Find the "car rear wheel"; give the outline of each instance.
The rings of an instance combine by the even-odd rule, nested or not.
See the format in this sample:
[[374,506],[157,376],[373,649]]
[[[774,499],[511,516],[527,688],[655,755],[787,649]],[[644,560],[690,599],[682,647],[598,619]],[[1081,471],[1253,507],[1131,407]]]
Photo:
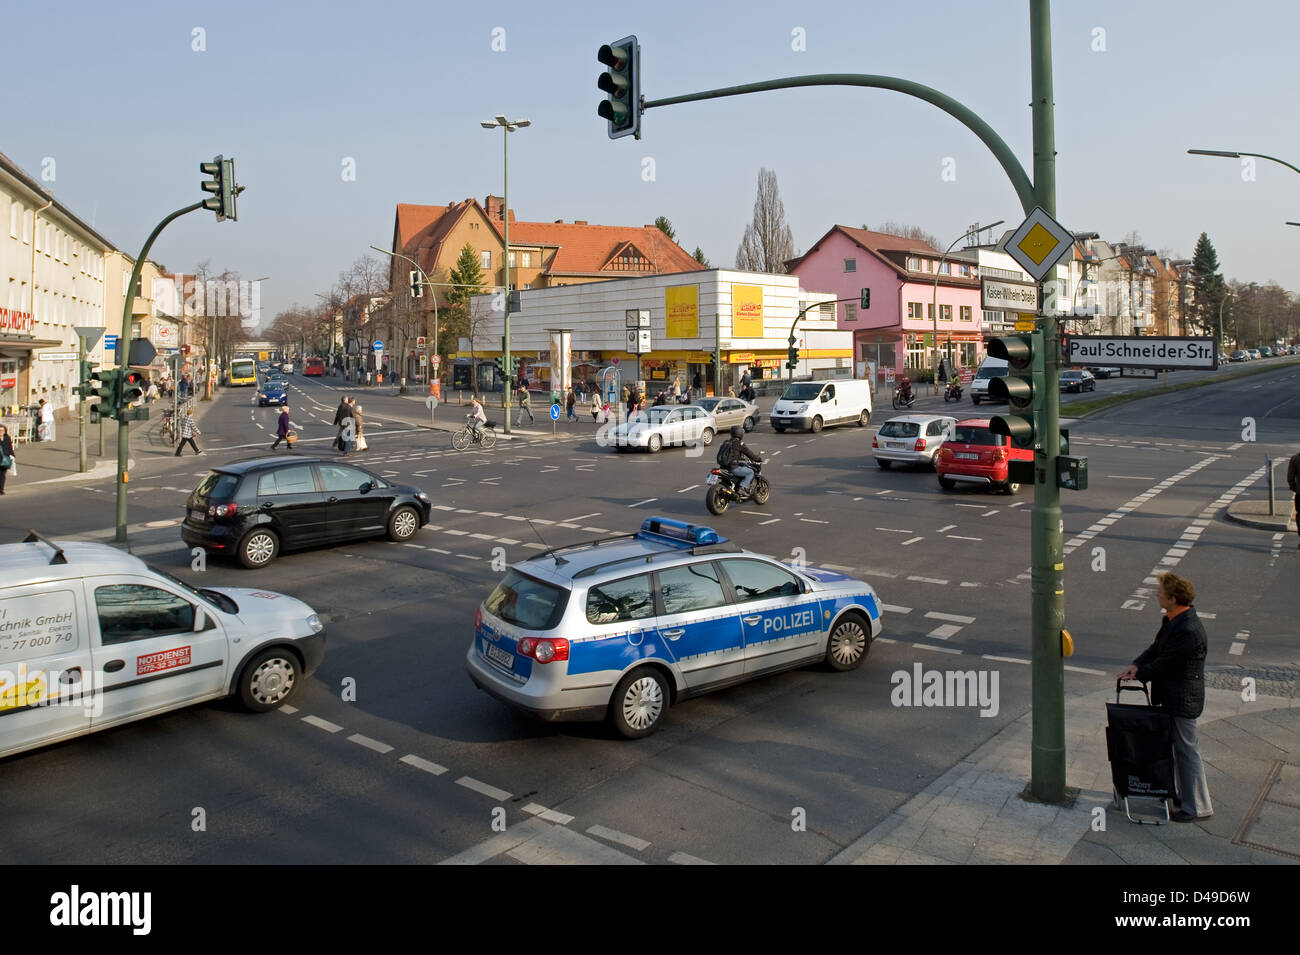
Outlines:
[[707,447],[712,443],[714,436],[714,431],[710,428],[704,428],[701,438],[701,444]]
[[627,674],[618,684],[611,699],[610,719],[618,733],[626,738],[633,739],[648,736],[658,728],[667,712],[669,704],[668,688],[662,675],[653,668],[642,667]]
[[972,404],[976,406],[980,405],[980,399],[978,395],[972,394],[971,398],[972,400]]
[[869,652],[870,638],[870,628],[859,615],[852,613],[845,615],[835,627],[829,636],[826,657],[826,662],[832,669],[842,672],[857,668]]
[[945,490],[950,490],[954,489],[956,482],[952,479],[940,476],[938,479],[940,486]]
[[662,449],[662,439],[657,433],[650,436],[647,445],[647,449],[652,453],[656,453]]
[[388,537],[395,542],[406,542],[414,536],[420,527],[419,517],[415,509],[407,504],[396,509],[389,519],[387,531]]
[[823,427],[823,419],[819,416],[815,416],[812,421],[811,426],[811,431],[814,433],[819,433]]
[[280,547],[277,535],[272,531],[262,528],[255,528],[244,536],[238,547],[239,558],[244,567],[251,569],[260,568],[270,563],[276,556]]
[[244,706],[255,712],[267,712],[278,708],[292,695],[298,684],[300,665],[292,653],[282,648],[275,648],[261,653],[248,663],[241,674],[239,682],[239,696]]

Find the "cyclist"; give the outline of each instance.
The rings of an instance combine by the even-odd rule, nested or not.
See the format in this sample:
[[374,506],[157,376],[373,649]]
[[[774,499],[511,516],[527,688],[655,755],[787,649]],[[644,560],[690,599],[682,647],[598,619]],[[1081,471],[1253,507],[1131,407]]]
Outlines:
[[743,463],[747,459],[762,464],[762,458],[743,444],[744,430],[738,425],[730,428],[730,438],[719,451],[718,462],[720,466],[728,468],[732,474],[741,479],[741,490],[747,493],[754,482],[756,471]]
[[472,398],[471,407],[471,411],[467,418],[468,426],[471,432],[472,438],[476,441],[480,440],[482,431],[482,427],[486,424],[486,415],[478,396],[475,394]]

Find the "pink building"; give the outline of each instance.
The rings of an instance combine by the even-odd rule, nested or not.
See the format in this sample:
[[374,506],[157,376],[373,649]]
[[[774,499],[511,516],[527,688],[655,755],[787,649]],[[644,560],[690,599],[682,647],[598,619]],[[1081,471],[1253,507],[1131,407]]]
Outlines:
[[[804,289],[834,293],[837,299],[853,299],[837,305],[838,328],[854,331],[854,355],[859,378],[875,366],[878,385],[890,371],[897,376],[906,369],[912,377],[933,367],[935,330],[934,305],[938,306],[937,332],[940,350],[957,368],[974,370],[983,355],[978,267],[960,252],[946,256],[926,243],[898,236],[835,225],[802,256],[787,263],[787,272],[798,276]],[[871,289],[869,310],[861,310],[858,302],[862,288]]]

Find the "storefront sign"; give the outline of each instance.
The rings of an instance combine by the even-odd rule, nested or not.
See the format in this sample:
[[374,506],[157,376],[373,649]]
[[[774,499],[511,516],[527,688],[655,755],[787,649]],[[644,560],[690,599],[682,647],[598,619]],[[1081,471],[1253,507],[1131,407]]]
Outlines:
[[694,285],[670,287],[665,289],[666,329],[666,338],[697,338],[699,334],[698,286]]
[[758,358],[750,363],[762,368],[778,368],[782,366],[786,359],[778,358]]
[[32,333],[32,314],[27,312],[19,312],[4,308],[0,308],[0,330],[7,331],[14,331]]
[[728,354],[727,362],[731,364],[752,364],[756,361],[753,353],[744,353],[732,352]]
[[11,389],[16,387],[16,377],[4,377],[0,379],[0,390]]
[[733,336],[739,338],[762,338],[764,333],[763,316],[763,288],[759,286],[732,284]]

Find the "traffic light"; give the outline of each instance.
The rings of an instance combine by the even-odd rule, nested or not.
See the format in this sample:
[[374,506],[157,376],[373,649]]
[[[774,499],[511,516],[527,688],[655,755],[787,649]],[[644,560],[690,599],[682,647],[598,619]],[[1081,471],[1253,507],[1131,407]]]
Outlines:
[[608,95],[598,106],[597,114],[608,121],[607,135],[612,139],[630,135],[639,139],[641,114],[639,80],[639,47],[635,35],[601,46],[598,52],[598,61],[610,68],[598,78],[597,87]]
[[122,381],[118,404],[118,408],[127,408],[142,400],[147,386],[147,382],[143,373],[133,370],[127,372]]
[[870,306],[870,302],[871,292],[870,288],[861,288],[861,299],[860,306],[862,310],[868,310]]
[[79,362],[79,384],[73,388],[74,393],[84,398],[90,398],[94,394],[92,383],[97,374],[93,361],[83,360]]
[[990,339],[987,350],[990,357],[1005,359],[1008,363],[1008,375],[991,380],[989,387],[989,397],[995,400],[1007,400],[1010,412],[1004,416],[994,416],[989,425],[993,433],[1009,436],[1014,447],[1025,449],[1036,448],[1039,442],[1035,430],[1033,409],[1036,390],[1041,391],[1045,375],[1040,334],[1027,334]]
[[200,163],[200,170],[205,175],[214,177],[201,183],[202,190],[212,195],[203,202],[204,207],[215,212],[219,222],[227,218],[237,222],[236,207],[236,197],[239,191],[235,180],[234,159],[225,159],[219,154],[213,161]]
[[410,286],[412,298],[422,298],[422,288],[420,271],[415,270],[410,270]]
[[114,368],[104,368],[93,372],[88,384],[86,395],[90,403],[89,408],[90,422],[95,423],[102,418],[116,419],[118,406],[117,398],[120,369]]

